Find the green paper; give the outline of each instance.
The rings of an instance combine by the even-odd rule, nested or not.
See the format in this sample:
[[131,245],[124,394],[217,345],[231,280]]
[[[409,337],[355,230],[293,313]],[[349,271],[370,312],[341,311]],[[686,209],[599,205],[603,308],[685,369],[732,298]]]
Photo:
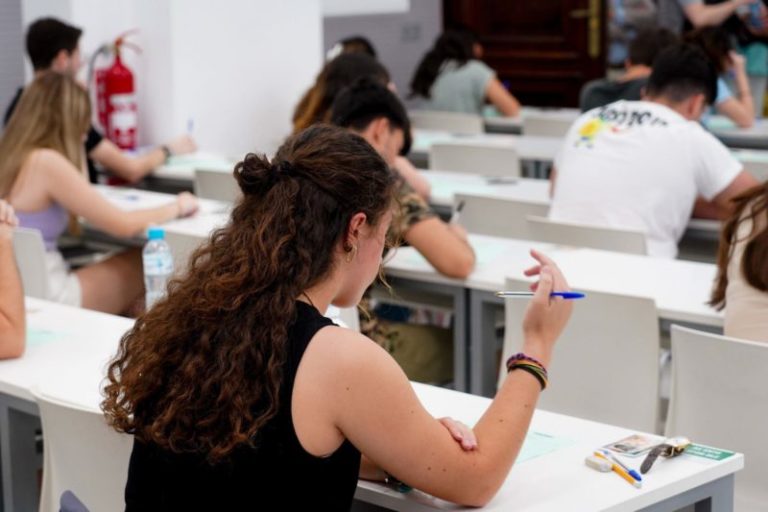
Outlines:
[[520,452],[515,463],[519,463],[545,455],[574,444],[574,441],[566,438],[556,437],[540,432],[529,432],[526,437]]
[[734,455],[734,452],[692,443],[684,452],[686,454],[704,458],[717,461],[725,459]]
[[66,333],[46,329],[34,328],[27,328],[26,343],[28,347],[32,347],[44,345],[60,340],[67,337]]

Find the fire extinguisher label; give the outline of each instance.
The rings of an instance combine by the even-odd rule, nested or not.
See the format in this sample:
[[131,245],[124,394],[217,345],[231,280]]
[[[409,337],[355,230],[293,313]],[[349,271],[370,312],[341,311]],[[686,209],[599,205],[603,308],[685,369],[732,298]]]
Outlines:
[[137,114],[137,107],[135,94],[115,94],[109,97],[110,104],[108,125],[110,138],[120,147],[126,149],[131,148],[135,148],[136,144]]

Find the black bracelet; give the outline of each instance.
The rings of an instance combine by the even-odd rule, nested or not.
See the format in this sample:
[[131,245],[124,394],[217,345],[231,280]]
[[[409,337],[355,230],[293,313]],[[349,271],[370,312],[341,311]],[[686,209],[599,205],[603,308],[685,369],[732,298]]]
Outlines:
[[509,370],[510,372],[514,370],[522,370],[528,373],[536,378],[539,383],[541,387],[541,392],[545,389],[547,384],[543,377],[531,367],[523,365],[512,366]]
[[160,148],[163,152],[165,156],[165,162],[169,161],[168,160],[172,155],[172,153],[170,149],[167,145],[161,145]]

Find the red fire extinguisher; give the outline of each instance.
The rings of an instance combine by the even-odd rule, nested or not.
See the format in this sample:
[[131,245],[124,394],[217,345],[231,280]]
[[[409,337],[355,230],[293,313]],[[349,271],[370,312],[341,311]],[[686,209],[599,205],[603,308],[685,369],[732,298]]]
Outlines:
[[130,69],[124,65],[121,59],[121,51],[124,46],[140,51],[138,47],[124,40],[129,32],[119,36],[112,45],[102,47],[100,53],[105,50],[113,52],[114,58],[111,66],[107,68],[100,68],[95,71],[96,97],[98,117],[107,138],[113,142],[121,149],[134,150],[137,146],[137,106],[134,81],[134,76]]

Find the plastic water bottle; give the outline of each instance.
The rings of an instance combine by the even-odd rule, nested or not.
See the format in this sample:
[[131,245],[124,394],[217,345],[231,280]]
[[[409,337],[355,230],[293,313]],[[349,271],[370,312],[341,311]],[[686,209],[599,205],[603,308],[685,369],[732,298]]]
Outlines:
[[165,240],[165,236],[164,229],[160,227],[151,227],[148,231],[148,241],[143,250],[143,267],[146,293],[145,297],[146,305],[148,311],[156,301],[163,297],[166,291],[167,282],[173,272],[173,258],[169,247]]

